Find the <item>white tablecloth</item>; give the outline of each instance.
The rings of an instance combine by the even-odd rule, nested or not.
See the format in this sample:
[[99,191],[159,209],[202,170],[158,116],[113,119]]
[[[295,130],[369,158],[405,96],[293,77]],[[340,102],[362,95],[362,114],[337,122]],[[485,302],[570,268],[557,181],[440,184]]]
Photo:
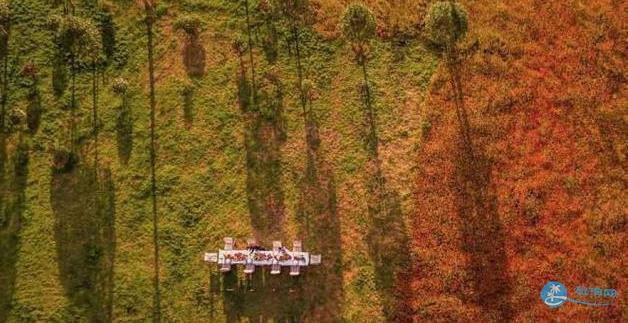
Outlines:
[[224,250],[219,250],[218,257],[218,263],[221,264],[225,263],[225,260],[229,259],[231,264],[244,264],[251,262],[257,266],[268,266],[272,265],[275,259],[281,266],[293,266],[291,265],[305,266],[309,266],[309,253],[305,252],[278,252],[276,253],[272,251],[255,251],[251,253],[249,250],[232,250],[228,251]]

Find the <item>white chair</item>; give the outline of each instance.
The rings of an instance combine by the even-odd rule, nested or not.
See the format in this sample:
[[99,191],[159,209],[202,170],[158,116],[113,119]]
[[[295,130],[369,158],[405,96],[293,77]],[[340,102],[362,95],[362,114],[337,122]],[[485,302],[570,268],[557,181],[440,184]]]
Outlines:
[[231,269],[231,260],[226,258],[222,265],[221,263],[220,271],[223,272],[229,272]]
[[255,266],[252,262],[251,260],[247,260],[246,264],[245,265],[244,273],[247,274],[252,274],[255,270]]
[[296,252],[302,252],[302,242],[299,240],[295,240],[293,243],[293,251]]
[[313,265],[317,265],[321,264],[321,255],[310,255],[310,264]]
[[218,254],[216,253],[205,253],[204,257],[204,261],[210,263],[217,263],[218,261]]
[[290,276],[298,276],[300,273],[300,266],[298,265],[298,261],[294,260],[293,263],[293,264],[290,268]]
[[224,250],[229,251],[233,250],[234,244],[234,239],[230,237],[225,237],[224,239],[225,247],[224,245]]
[[279,252],[279,250],[282,246],[282,245],[281,241],[273,241],[273,252]]
[[273,275],[277,275],[281,273],[281,267],[277,260],[275,259],[274,258],[271,266],[271,270],[270,274]]

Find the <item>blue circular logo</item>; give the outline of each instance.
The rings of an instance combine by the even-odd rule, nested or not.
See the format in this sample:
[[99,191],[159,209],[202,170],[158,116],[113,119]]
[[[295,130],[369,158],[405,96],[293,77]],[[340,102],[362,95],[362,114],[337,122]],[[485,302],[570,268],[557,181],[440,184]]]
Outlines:
[[560,306],[567,301],[567,289],[562,283],[554,281],[549,281],[542,289],[540,295],[542,302],[551,308],[555,308]]

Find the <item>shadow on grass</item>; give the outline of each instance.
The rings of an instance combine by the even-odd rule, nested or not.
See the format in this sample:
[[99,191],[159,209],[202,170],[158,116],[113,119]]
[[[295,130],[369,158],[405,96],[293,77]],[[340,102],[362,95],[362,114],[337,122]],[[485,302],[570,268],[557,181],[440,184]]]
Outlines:
[[[283,238],[284,204],[284,195],[281,183],[281,158],[280,149],[286,138],[283,115],[283,99],[282,86],[277,77],[269,72],[258,82],[256,99],[252,99],[252,89],[241,73],[238,84],[239,88],[240,106],[246,121],[245,138],[247,169],[247,194],[251,221],[257,240],[266,243]],[[236,322],[246,319],[251,322],[299,322],[303,316],[306,301],[304,297],[303,284],[304,277],[293,278],[289,276],[285,267],[281,275],[270,275],[268,268],[258,267],[253,275],[247,276],[234,266],[232,271],[227,274],[219,274],[214,268],[210,275],[212,293],[221,293],[224,301],[224,314],[227,322]]]
[[202,77],[205,73],[206,63],[206,54],[205,50],[197,37],[192,37],[186,42],[183,48],[183,60],[186,71],[188,75],[193,78],[198,78]]
[[36,87],[29,93],[28,100],[28,104],[26,113],[28,118],[26,118],[28,130],[32,133],[36,133],[39,128],[41,119],[41,115],[43,111],[41,103],[41,98],[38,91]]
[[412,298],[407,294],[411,291],[405,288],[404,282],[409,280],[408,276],[412,270],[412,261],[410,252],[408,232],[404,220],[401,208],[399,193],[387,187],[386,180],[381,171],[378,159],[368,161],[367,200],[369,223],[366,239],[369,255],[375,267],[375,283],[382,302],[383,312],[387,321],[394,322],[404,322],[410,320],[410,306],[405,302]]
[[[286,140],[286,136],[283,115],[283,97],[282,86],[279,80],[275,75],[268,73],[258,83],[256,104],[241,99],[240,104],[246,121],[245,137],[248,205],[252,224],[258,241],[268,241],[282,238],[282,226],[285,214],[284,194],[281,182],[281,147]],[[249,93],[247,81],[240,78],[240,93]]]
[[227,322],[238,322],[244,320],[251,322],[302,322],[304,302],[303,282],[301,277],[297,278],[289,277],[288,272],[284,270],[281,275],[270,275],[268,268],[257,268],[255,272],[248,277],[235,268],[227,274],[220,274],[222,278],[222,295],[224,303],[225,318]]
[[492,165],[481,149],[475,149],[473,143],[472,130],[465,104],[460,69],[456,69],[450,64],[451,85],[454,92],[455,106],[459,129],[458,150],[455,161],[455,180],[452,189],[458,214],[461,219],[459,229],[462,235],[463,250],[469,257],[467,271],[470,275],[471,287],[474,291],[473,295],[464,295],[463,299],[476,304],[480,306],[486,318],[492,321],[502,321],[507,322],[512,320],[513,314],[509,298],[511,288],[508,274],[507,257],[505,249],[505,233],[498,213],[496,188],[491,178]]
[[297,214],[297,220],[299,224],[299,232],[306,250],[316,254],[322,254],[322,265],[308,268],[304,271],[302,281],[302,311],[304,316],[298,320],[305,319],[316,322],[327,322],[340,321],[342,317],[343,283],[342,270],[342,245],[340,233],[340,223],[337,212],[337,199],[335,182],[332,169],[328,164],[319,148],[320,143],[317,119],[312,108],[310,99],[308,99],[310,106],[305,119],[307,158],[305,173],[300,188],[300,195]]
[[11,310],[13,295],[15,290],[16,264],[19,248],[19,234],[21,227],[22,216],[25,205],[25,190],[27,185],[29,156],[28,155],[28,148],[26,144],[19,142],[12,161],[14,168],[11,181],[6,179],[6,168],[8,164],[7,147],[7,139],[6,134],[0,134],[0,231],[0,287],[0,322],[6,322]]
[[116,134],[118,154],[119,160],[125,165],[127,164],[130,158],[132,152],[133,146],[133,116],[131,107],[125,102],[120,107],[118,116],[116,122]]
[[379,151],[379,141],[376,123],[377,118],[376,111],[372,103],[370,84],[365,82],[361,85],[360,90],[365,109],[363,122],[366,133],[364,137],[368,160],[366,166],[366,177],[368,220],[368,227],[366,239],[369,255],[375,267],[375,282],[382,304],[383,314],[388,322],[406,322],[411,320],[410,304],[406,303],[411,297],[409,288],[405,288],[405,282],[410,280],[408,276],[412,271],[409,236],[402,212],[399,195],[396,191],[388,187],[386,179],[382,172]]
[[83,317],[90,322],[111,322],[112,316],[113,278],[115,250],[115,195],[111,172],[106,169],[96,174],[93,169],[80,164],[73,169],[63,172],[54,172],[52,176],[50,200],[55,218],[54,230],[57,252],[57,259],[63,287],[68,298],[74,306],[80,310]]
[[183,115],[185,124],[188,129],[192,126],[194,117],[194,106],[193,101],[195,90],[195,86],[189,85],[184,88],[181,94],[183,102]]
[[482,152],[474,151],[469,141],[464,139],[459,142],[460,147],[456,162],[455,199],[458,213],[462,220],[460,229],[463,240],[463,249],[470,257],[469,264],[467,269],[470,274],[472,287],[475,292],[473,296],[468,296],[467,300],[479,305],[490,320],[509,322],[513,316],[509,298],[511,288],[507,273],[507,256],[505,252],[505,234],[497,210],[496,189],[491,180],[491,165]]

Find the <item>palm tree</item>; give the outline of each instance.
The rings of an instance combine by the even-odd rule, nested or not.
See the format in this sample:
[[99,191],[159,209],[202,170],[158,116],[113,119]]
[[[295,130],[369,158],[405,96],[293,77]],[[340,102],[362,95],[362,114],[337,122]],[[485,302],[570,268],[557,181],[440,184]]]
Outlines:
[[52,24],[56,29],[57,33],[56,38],[58,42],[58,50],[69,55],[69,60],[71,77],[70,130],[70,139],[71,151],[75,152],[76,134],[75,116],[76,104],[76,75],[78,71],[78,64],[81,60],[86,59],[94,60],[99,54],[101,50],[101,45],[99,32],[96,26],[92,22],[80,17],[69,15],[63,16],[56,16],[52,18]]
[[304,77],[303,76],[303,69],[301,59],[301,54],[299,36],[300,28],[309,21],[310,13],[309,0],[285,0],[281,2],[281,10],[288,21],[290,31],[292,35],[295,47],[296,61],[299,91],[303,113],[307,124],[307,99],[303,84]]
[[[312,23],[312,14],[309,0],[286,0],[282,2],[281,11],[288,21],[288,28],[291,32],[295,48],[295,53],[298,82],[298,86],[304,121],[308,158],[312,158],[319,144],[319,136],[316,116],[312,108],[312,94],[314,87],[314,83],[310,81],[304,76],[301,49],[301,43],[299,37],[301,30]],[[313,176],[313,174],[308,174],[308,176]]]
[[363,87],[365,98],[367,118],[370,128],[367,144],[369,152],[377,156],[378,154],[378,143],[375,124],[375,117],[371,100],[371,93],[367,70],[367,55],[368,45],[371,39],[375,36],[376,28],[376,22],[375,17],[369,8],[359,3],[355,3],[348,6],[342,19],[342,31],[346,39],[350,41],[357,61],[362,69],[364,83]]
[[104,49],[103,35],[100,29],[98,29],[99,39],[98,37],[100,46],[91,49],[93,50],[90,54],[91,58],[92,70],[92,109],[94,144],[94,160],[95,176],[98,181],[98,168],[99,164],[98,149],[99,124],[98,113],[98,69],[99,65],[104,61],[101,55]]
[[245,77],[245,67],[243,59],[244,52],[246,51],[246,45],[245,45],[243,40],[239,38],[236,38],[232,43],[232,48],[238,57],[239,62],[240,74],[241,77]]
[[155,111],[156,107],[155,92],[154,58],[153,29],[156,18],[155,13],[155,0],[142,0],[145,13],[145,18],[147,37],[147,52],[149,68],[149,94],[150,116],[150,163],[151,191],[153,226],[154,262],[154,290],[155,292],[153,300],[153,322],[161,322],[160,273],[159,243],[158,230],[157,201],[156,188],[156,173],[155,168],[156,164],[155,141]]
[[121,162],[126,165],[128,162],[132,149],[132,136],[133,130],[132,115],[128,100],[128,81],[125,79],[120,77],[113,80],[112,85],[112,90],[120,99],[119,112],[118,110],[116,125],[116,129],[118,156]]
[[253,52],[253,45],[251,27],[251,23],[249,9],[249,0],[244,0],[247,29],[248,48],[250,59],[252,77],[251,81],[252,87],[252,99],[253,105],[256,105],[256,99],[257,93],[255,75],[255,68]]
[[93,124],[94,146],[94,163],[96,177],[98,174],[98,163],[99,159],[98,154],[98,139],[99,131],[98,108],[98,66],[100,58],[99,52],[95,52],[97,53],[92,53],[92,110]]
[[261,31],[261,45],[265,55],[266,59],[269,63],[274,65],[276,63],[278,56],[278,35],[279,31],[276,23],[282,19],[282,13],[274,1],[268,0],[260,0],[257,7],[259,23],[257,25],[262,28]]
[[238,98],[240,107],[243,112],[248,112],[250,107],[251,94],[249,85],[246,74],[246,67],[244,61],[244,55],[247,50],[246,46],[245,41],[240,38],[236,38],[232,44],[232,48],[238,57],[239,64],[238,83]]
[[456,107],[456,112],[460,127],[460,131],[468,148],[471,144],[469,123],[464,106],[464,101],[461,78],[459,71],[460,62],[457,47],[457,42],[466,34],[468,27],[468,20],[466,10],[459,3],[452,1],[439,1],[431,5],[425,20],[425,30],[427,38],[437,53],[443,55],[445,58],[450,77],[450,82],[453,88]]

